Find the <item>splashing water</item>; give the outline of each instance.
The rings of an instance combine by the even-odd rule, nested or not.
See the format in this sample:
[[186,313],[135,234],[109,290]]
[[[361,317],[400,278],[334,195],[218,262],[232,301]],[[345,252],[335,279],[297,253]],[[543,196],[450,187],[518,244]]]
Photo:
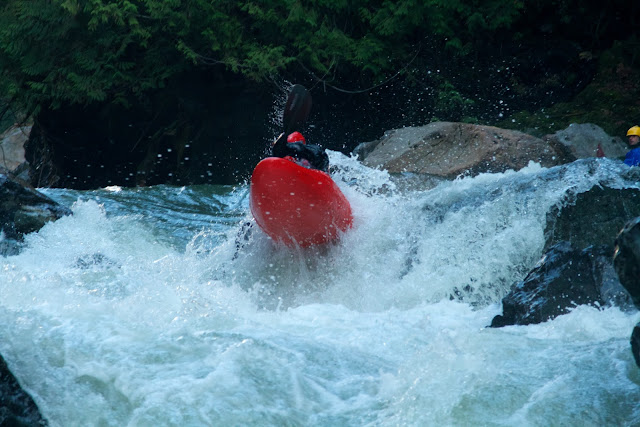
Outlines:
[[545,170],[534,163],[522,170],[442,182],[427,190],[400,190],[394,178],[331,151],[332,175],[352,204],[355,225],[335,244],[307,250],[278,247],[250,223],[247,186],[125,189],[113,188],[96,191],[43,190],[51,197],[72,208],[75,215],[61,219],[28,236],[23,253],[3,259],[0,275],[0,352],[52,426],[317,425],[321,426],[470,425],[632,425],[640,423],[640,376],[629,349],[629,336],[640,315],[611,308],[578,307],[568,314],[539,325],[487,328],[512,284],[522,279],[542,255],[547,212],[570,194],[580,193],[600,184],[621,188],[638,186],[621,178],[622,164],[602,158]]

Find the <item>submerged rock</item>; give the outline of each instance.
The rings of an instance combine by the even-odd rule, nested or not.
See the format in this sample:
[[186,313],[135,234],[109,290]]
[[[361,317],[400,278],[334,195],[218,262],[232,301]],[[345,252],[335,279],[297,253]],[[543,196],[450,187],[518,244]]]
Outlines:
[[560,242],[551,248],[522,282],[518,283],[502,301],[504,314],[495,316],[490,327],[500,327],[508,325],[524,325],[544,322],[571,311],[576,306],[586,304],[598,307],[613,305],[626,309],[632,308],[631,297],[619,282],[612,265],[610,247],[605,245],[592,246],[582,250],[573,249],[570,242]]
[[98,252],[95,253],[83,255],[77,258],[74,265],[77,268],[86,270],[87,269],[107,269],[111,267],[119,267],[119,264],[115,261],[104,255]]
[[32,398],[28,393],[23,390],[14,376],[9,369],[4,359],[0,355],[0,426],[48,426],[47,422],[42,416]]

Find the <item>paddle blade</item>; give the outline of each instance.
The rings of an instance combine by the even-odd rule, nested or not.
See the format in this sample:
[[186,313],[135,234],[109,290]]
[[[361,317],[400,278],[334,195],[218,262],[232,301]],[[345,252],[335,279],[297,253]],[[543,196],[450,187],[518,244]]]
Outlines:
[[287,135],[303,124],[307,119],[311,110],[312,100],[311,95],[304,86],[297,84],[292,87],[292,88],[288,97],[283,116],[283,123],[286,136]]

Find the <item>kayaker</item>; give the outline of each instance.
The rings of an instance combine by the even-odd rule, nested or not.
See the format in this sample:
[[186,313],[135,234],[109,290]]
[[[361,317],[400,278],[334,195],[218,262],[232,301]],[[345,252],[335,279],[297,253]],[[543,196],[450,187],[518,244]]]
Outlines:
[[314,144],[307,144],[305,138],[301,133],[296,131],[288,135],[286,142],[284,142],[284,138],[279,138],[273,147],[273,156],[288,159],[304,167],[321,170],[328,173],[329,161],[328,156],[325,151],[321,146]]
[[640,165],[640,126],[632,126],[627,132],[628,142],[632,149],[626,154],[625,158],[624,163],[630,166],[636,166]]

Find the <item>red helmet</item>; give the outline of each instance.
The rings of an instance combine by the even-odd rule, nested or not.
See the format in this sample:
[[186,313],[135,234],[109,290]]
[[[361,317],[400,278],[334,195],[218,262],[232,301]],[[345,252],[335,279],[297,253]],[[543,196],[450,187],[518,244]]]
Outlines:
[[288,143],[301,142],[306,145],[306,141],[303,135],[299,132],[296,131],[288,135],[287,140]]

